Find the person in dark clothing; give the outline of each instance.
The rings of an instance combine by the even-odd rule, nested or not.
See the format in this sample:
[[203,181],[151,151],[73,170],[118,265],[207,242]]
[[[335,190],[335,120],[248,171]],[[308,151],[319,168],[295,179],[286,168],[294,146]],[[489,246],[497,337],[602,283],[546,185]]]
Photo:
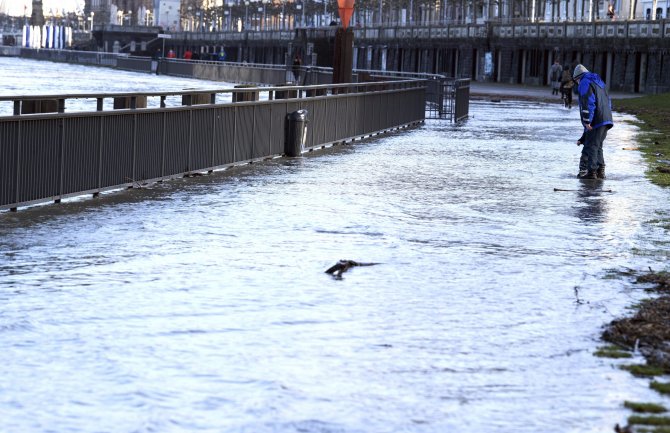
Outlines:
[[292,65],[292,69],[296,84],[300,82],[300,79],[301,67],[302,63],[300,58],[297,54],[294,58],[293,64]]
[[572,96],[574,83],[570,71],[569,65],[565,65],[561,78],[561,84],[560,88],[564,103],[565,108],[571,108],[572,104]]
[[152,57],[152,70],[156,72],[154,73],[159,76],[161,57],[162,59],[162,52],[160,48],[158,48],[155,52]]
[[559,95],[559,92],[561,80],[562,68],[558,60],[555,60],[553,65],[551,67],[551,71],[550,78],[552,90],[552,95]]
[[613,126],[611,107],[611,101],[607,92],[605,83],[598,74],[590,72],[583,65],[579,64],[574,68],[573,79],[578,87],[578,102],[581,120],[584,130],[576,145],[583,144],[582,159],[586,158],[587,164],[585,171],[580,166],[579,178],[586,179],[605,179],[605,163],[603,155],[603,144],[608,132]]

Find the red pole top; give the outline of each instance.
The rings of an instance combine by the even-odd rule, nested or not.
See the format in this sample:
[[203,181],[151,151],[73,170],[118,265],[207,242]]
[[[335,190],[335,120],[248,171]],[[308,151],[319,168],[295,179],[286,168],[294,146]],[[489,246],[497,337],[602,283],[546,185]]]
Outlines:
[[354,0],[338,0],[338,10],[341,22],[344,29],[347,29],[348,26],[353,13],[354,4]]

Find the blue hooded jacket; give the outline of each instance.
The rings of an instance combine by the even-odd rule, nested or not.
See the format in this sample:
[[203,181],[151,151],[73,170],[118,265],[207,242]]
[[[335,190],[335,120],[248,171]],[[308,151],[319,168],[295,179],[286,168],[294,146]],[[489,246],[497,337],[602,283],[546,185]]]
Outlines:
[[587,72],[581,76],[578,88],[580,114],[582,123],[585,127],[590,124],[593,129],[603,126],[606,126],[609,130],[613,125],[611,106],[611,101],[605,88],[605,84],[598,74]]

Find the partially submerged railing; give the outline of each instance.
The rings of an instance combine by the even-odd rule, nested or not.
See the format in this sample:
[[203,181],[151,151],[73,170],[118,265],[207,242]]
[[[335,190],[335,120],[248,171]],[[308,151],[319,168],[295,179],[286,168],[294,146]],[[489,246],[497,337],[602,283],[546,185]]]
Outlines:
[[448,119],[455,122],[460,121],[467,118],[469,114],[470,79],[440,79],[436,78],[429,83],[433,84],[427,86],[427,94],[426,99],[427,109],[427,113],[426,117],[430,119]]
[[[425,82],[420,80],[399,81],[330,85],[200,90],[158,93],[127,93],[15,96],[1,96],[0,103],[10,104],[12,114],[0,116],[0,210],[49,201],[57,202],[64,198],[89,193],[96,195],[103,191],[218,169],[237,164],[284,155],[287,117],[299,110],[307,110],[309,126],[304,136],[304,148],[310,150],[423,122],[425,118]],[[88,105],[77,105],[77,100],[89,100]]]
[[[23,48],[20,56],[73,63],[96,64],[103,66],[110,66],[126,70],[145,72],[233,83],[247,83],[261,85],[283,85],[287,83],[306,85],[330,85],[332,81],[332,68],[304,66],[300,69],[300,80],[296,82],[292,68],[288,65],[224,62],[200,60],[163,59],[156,61],[146,57],[130,56],[126,54],[100,53],[63,50],[35,50]],[[352,77],[354,82],[409,80],[426,80],[426,107],[428,118],[456,121],[467,117],[469,106],[469,92],[465,92],[463,80],[433,74],[392,71],[354,69]],[[457,97],[456,88],[461,89]]]

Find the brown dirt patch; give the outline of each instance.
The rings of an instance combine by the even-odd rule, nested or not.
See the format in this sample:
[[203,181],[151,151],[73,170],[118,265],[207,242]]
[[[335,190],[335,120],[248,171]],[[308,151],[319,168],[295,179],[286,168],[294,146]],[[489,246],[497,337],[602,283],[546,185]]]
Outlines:
[[646,359],[648,364],[662,367],[666,372],[670,372],[670,275],[666,273],[650,273],[638,277],[637,282],[642,283],[650,283],[654,285],[649,291],[660,293],[659,297],[642,302],[637,312],[632,317],[614,320],[607,326],[602,335],[604,340],[633,350],[637,348]]

